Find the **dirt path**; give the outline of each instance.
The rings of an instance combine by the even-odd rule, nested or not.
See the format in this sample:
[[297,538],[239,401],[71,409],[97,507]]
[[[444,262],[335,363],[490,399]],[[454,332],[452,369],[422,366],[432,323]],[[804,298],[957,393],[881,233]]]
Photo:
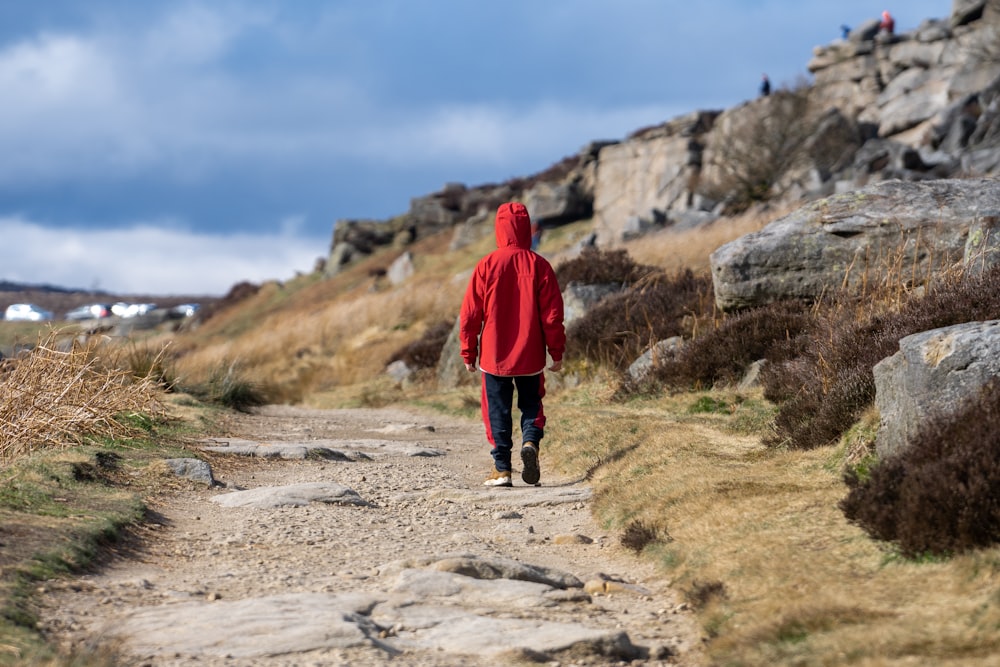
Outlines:
[[[95,574],[51,587],[43,597],[43,627],[63,645],[84,648],[113,646],[135,665],[407,665],[422,666],[507,664],[513,660],[559,664],[700,664],[698,627],[665,581],[593,524],[588,508],[589,489],[581,482],[547,476],[543,447],[541,487],[524,486],[516,472],[513,489],[491,489],[480,486],[490,461],[479,423],[394,410],[317,410],[272,406],[255,415],[235,417],[217,444],[256,447],[256,457],[216,454],[209,456],[219,487],[194,485],[153,507],[160,520],[144,529],[140,548]],[[265,452],[283,447],[313,448],[306,459],[265,458]],[[291,486],[302,505],[268,507]]]

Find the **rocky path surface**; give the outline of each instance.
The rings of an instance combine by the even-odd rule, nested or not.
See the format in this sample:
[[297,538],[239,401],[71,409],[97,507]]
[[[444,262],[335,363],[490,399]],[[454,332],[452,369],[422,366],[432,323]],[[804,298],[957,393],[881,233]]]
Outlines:
[[339,665],[486,666],[515,663],[689,665],[700,665],[698,628],[666,581],[595,526],[588,509],[590,490],[582,481],[547,476],[543,445],[541,486],[524,486],[515,470],[515,488],[492,489],[480,486],[490,461],[479,423],[394,410],[322,410],[273,406],[233,420],[227,432],[207,443],[216,486],[191,484],[154,507],[158,520],[145,528],[138,548],[94,574],[50,586],[42,597],[44,630],[62,645],[84,650],[114,646],[133,665],[282,666]]

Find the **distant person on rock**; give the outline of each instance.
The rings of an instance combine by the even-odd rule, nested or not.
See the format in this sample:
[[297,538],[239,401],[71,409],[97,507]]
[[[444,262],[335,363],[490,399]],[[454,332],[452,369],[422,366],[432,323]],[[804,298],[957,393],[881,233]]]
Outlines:
[[522,479],[526,484],[536,485],[540,478],[538,455],[546,421],[543,406],[546,353],[553,359],[549,371],[561,371],[565,342],[563,301],[554,271],[547,260],[531,250],[532,225],[527,210],[522,203],[503,203],[497,210],[495,224],[497,248],[479,261],[470,279],[460,310],[460,335],[461,355],[468,372],[482,371],[481,408],[487,438],[492,447],[493,469],[484,482],[485,486],[512,487],[513,416],[512,407],[515,388],[520,415]]
[[771,85],[768,77],[766,73],[762,75],[762,80],[760,86],[760,96],[765,97],[769,95],[771,91]]
[[882,11],[882,20],[879,26],[880,32],[890,35],[894,34],[895,23],[893,18],[888,11]]
[[842,32],[842,40],[848,40],[851,32],[851,27],[843,23],[840,27]]

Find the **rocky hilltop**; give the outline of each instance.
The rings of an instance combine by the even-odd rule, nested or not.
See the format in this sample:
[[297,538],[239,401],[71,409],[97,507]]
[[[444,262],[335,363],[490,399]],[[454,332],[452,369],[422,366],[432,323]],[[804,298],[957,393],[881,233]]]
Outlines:
[[593,219],[593,242],[608,247],[654,230],[702,225],[761,202],[804,203],[889,180],[920,181],[996,174],[1000,159],[1000,0],[954,0],[950,17],[927,20],[910,33],[880,35],[876,19],[856,27],[846,38],[815,48],[807,67],[813,79],[726,110],[699,110],[635,132],[621,141],[592,143],[537,175],[473,187],[449,183],[441,191],[412,199],[409,211],[389,220],[337,220],[325,272],[331,276],[353,260],[386,246],[404,247],[419,237],[454,228],[453,248],[490,232],[492,210],[505,199],[524,200],[535,221],[545,228],[579,220]]

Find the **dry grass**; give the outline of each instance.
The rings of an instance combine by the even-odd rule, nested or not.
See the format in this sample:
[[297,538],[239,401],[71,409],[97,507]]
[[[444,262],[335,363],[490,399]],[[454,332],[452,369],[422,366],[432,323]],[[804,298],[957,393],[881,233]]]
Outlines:
[[909,562],[847,522],[836,504],[848,492],[840,478],[850,443],[803,452],[766,450],[757,435],[734,435],[730,425],[759,397],[714,393],[714,403],[738,407],[707,414],[692,414],[690,393],[623,405],[607,404],[592,388],[586,391],[556,392],[546,405],[551,425],[546,439],[549,465],[559,460],[570,475],[590,475],[595,488],[594,514],[606,529],[623,536],[631,526],[642,526],[649,534],[670,537],[647,543],[641,554],[658,561],[680,590],[696,590],[707,581],[726,594],[710,596],[699,611],[712,663],[718,665],[904,665],[927,664],[988,665],[1000,650],[1000,549],[987,549],[949,561]]
[[673,231],[669,229],[624,243],[623,246],[637,263],[660,267],[669,272],[690,269],[698,274],[707,274],[710,270],[709,258],[711,253],[726,243],[759,230],[771,222],[793,211],[796,207],[784,207],[762,206],[737,216],[722,218],[709,225],[684,231]]
[[[302,395],[336,386],[364,381],[382,373],[391,356],[404,345],[420,338],[429,325],[456,318],[465,282],[418,279],[397,288],[331,297],[328,301],[302,308],[291,299],[290,307],[272,315],[263,315],[256,325],[238,337],[214,336],[176,360],[176,371],[186,383],[203,381],[207,370],[236,362],[257,382],[272,387],[283,387],[286,394]],[[309,293],[296,296],[311,301]],[[267,299],[265,293],[253,299]]]
[[132,433],[132,427],[119,418],[125,413],[154,414],[158,412],[159,387],[151,378],[136,378],[131,371],[116,366],[114,356],[97,341],[60,345],[60,332],[52,330],[30,352],[5,362],[4,373],[0,378],[0,464],[4,465],[37,449],[49,447],[64,447],[78,443],[87,435],[125,437]]

